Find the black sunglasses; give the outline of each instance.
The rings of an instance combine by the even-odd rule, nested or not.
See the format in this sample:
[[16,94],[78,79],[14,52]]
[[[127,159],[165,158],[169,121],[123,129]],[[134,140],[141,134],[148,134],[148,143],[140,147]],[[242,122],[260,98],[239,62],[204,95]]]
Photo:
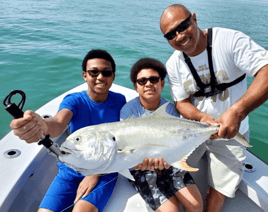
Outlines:
[[136,80],[136,82],[140,85],[145,85],[148,81],[148,80],[153,84],[155,84],[159,82],[160,78],[160,77],[153,76],[149,78],[147,78],[143,77]]
[[98,77],[100,73],[104,76],[102,77],[111,77],[113,73],[112,71],[104,70],[105,71],[91,70],[87,70],[86,72],[92,77]]
[[177,31],[179,33],[184,31],[189,27],[190,23],[191,13],[188,18],[183,21],[173,30],[165,34],[164,36],[167,40],[171,40],[175,38],[176,34]]

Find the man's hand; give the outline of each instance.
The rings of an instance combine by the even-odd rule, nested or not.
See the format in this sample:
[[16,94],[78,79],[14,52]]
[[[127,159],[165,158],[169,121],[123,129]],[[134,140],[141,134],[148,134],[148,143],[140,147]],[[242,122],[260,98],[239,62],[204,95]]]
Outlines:
[[[204,113],[204,114],[200,120],[200,122],[201,122],[208,125],[216,126],[220,126],[220,124],[215,121],[213,117],[214,116],[209,115]],[[218,135],[218,130],[216,133],[212,134],[210,138],[211,140],[219,138]]]
[[200,120],[200,122],[208,125],[218,126],[220,124],[217,124],[217,123],[214,119],[212,115],[209,115],[204,113],[204,114]]
[[232,107],[227,110],[217,119],[217,123],[221,124],[220,125],[220,127],[217,133],[217,137],[219,138],[223,138],[230,139],[232,138],[238,133],[241,121],[242,121],[240,117]]
[[240,117],[232,107],[227,110],[215,121],[211,115],[205,115],[201,118],[200,122],[210,125],[215,126],[220,126],[216,133],[212,134],[210,138],[212,140],[220,138],[230,139],[232,138],[238,133],[240,125],[241,122]]
[[74,203],[76,203],[81,197],[83,198],[87,196],[97,184],[99,179],[99,175],[94,175],[90,176],[87,176],[83,179],[79,185],[77,192],[77,193]]
[[159,158],[154,159],[150,158],[145,158],[142,163],[137,165],[137,166],[134,167],[135,170],[139,170],[143,171],[148,170],[161,169],[159,170],[167,169],[171,166],[166,162],[163,161],[165,160],[161,157]]
[[39,140],[42,135],[46,134],[48,128],[46,124],[42,118],[39,115],[32,111],[26,111],[24,114],[23,118],[15,119],[11,122],[10,126],[13,130],[15,135],[18,136],[21,140],[25,140],[27,143],[31,143],[36,142]]

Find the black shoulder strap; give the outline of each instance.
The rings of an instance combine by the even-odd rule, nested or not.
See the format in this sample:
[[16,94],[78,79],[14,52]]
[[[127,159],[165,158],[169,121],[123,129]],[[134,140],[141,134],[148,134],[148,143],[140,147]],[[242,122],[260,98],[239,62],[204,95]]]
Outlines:
[[243,75],[239,77],[233,81],[229,83],[222,83],[217,85],[216,87],[219,91],[223,91],[227,89],[227,88],[239,83],[240,82],[245,79],[246,75],[247,74],[243,74]]
[[217,83],[214,71],[212,57],[212,28],[209,28],[208,31],[207,46],[208,60],[209,68],[211,76],[211,80],[210,83],[211,87],[211,91],[214,92],[215,88],[215,86]]
[[[213,85],[212,89],[214,90],[216,82],[216,79],[215,74],[213,69],[212,56],[212,28],[209,28],[208,31],[207,48],[208,56],[208,60],[211,77],[211,84],[213,84]],[[183,54],[185,61],[189,68],[196,82],[198,87],[202,90],[203,90],[208,86],[202,82],[200,78],[189,57],[183,51]]]
[[242,81],[246,76],[246,74],[243,75],[233,81],[229,83],[226,83],[218,84],[216,79],[215,74],[213,67],[212,54],[212,36],[213,38],[212,32],[212,28],[208,28],[207,46],[208,60],[209,68],[211,76],[210,83],[208,84],[204,84],[201,80],[189,57],[183,52],[183,54],[185,61],[189,68],[200,90],[194,94],[194,95],[198,97],[201,96],[205,96],[207,97],[212,96],[219,93],[236,84]]
[[201,80],[190,59],[183,51],[183,53],[185,61],[189,68],[197,84],[197,85],[200,89],[204,89],[206,86]]

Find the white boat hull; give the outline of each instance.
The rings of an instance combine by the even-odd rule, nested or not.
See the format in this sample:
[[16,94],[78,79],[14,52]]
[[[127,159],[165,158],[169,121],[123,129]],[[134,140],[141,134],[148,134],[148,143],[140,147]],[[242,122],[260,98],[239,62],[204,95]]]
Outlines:
[[[11,131],[0,141],[0,165],[1,169],[0,178],[0,212],[28,212],[37,211],[38,207],[50,184],[54,178],[58,170],[55,158],[49,155],[46,149],[36,144],[27,144],[15,137]],[[246,169],[243,179],[236,194],[235,198],[227,198],[224,204],[222,211],[252,211],[256,212],[261,211],[268,211],[268,165],[249,152],[247,152],[247,164],[252,165],[254,169]],[[119,175],[114,191],[108,203],[105,208],[104,212],[132,212],[142,211],[140,212],[152,211],[145,203],[140,196],[124,177]],[[87,84],[83,84],[58,97],[36,111],[41,115],[49,115],[53,116],[58,111],[58,106],[64,97],[68,93],[78,92],[87,88]],[[193,164],[200,169],[197,173],[191,173],[204,198],[208,187],[206,178],[207,174],[206,169],[206,159],[201,159],[198,164]],[[128,101],[138,95],[134,90],[122,87],[114,84],[111,90],[124,94]],[[10,158],[5,157],[4,153],[15,149],[19,150],[21,153],[18,157]],[[68,134],[68,128],[62,135],[52,139],[58,143],[63,142]],[[193,158],[202,153],[194,152]],[[10,152],[11,157],[14,152]]]

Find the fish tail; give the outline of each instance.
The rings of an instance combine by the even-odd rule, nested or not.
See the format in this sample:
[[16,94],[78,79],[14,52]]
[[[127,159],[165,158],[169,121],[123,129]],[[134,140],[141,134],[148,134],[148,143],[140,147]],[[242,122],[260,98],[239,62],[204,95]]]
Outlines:
[[194,172],[198,171],[199,169],[198,168],[194,168],[190,166],[186,163],[186,159],[189,157],[184,157],[183,159],[179,161],[180,165],[181,166],[183,170]]
[[242,134],[238,133],[237,134],[234,138],[235,140],[241,144],[246,147],[251,147],[253,146],[249,144],[247,140],[246,140]]
[[199,170],[198,168],[194,168],[190,166],[186,163],[186,161],[188,157],[189,156],[184,156],[181,160],[171,164],[172,166],[178,169],[180,169],[191,172],[195,172]]

